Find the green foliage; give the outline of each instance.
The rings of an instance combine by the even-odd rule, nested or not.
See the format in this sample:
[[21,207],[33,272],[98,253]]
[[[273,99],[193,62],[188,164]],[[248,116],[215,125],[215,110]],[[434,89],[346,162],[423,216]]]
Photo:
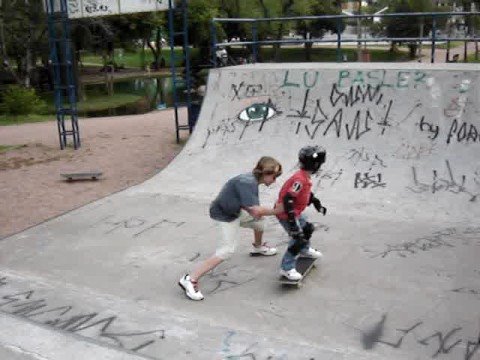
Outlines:
[[31,114],[36,113],[41,114],[47,112],[47,106],[45,102],[39,98],[34,89],[24,87],[16,85],[10,85],[6,90],[2,97],[2,101],[0,104],[0,112],[14,116]]
[[[386,49],[378,48],[380,49],[370,48],[369,50],[372,62],[401,62],[409,60],[408,53],[403,50],[393,53]],[[275,60],[280,63],[284,63],[305,62],[305,50],[299,47],[285,47],[280,49],[280,56]],[[310,61],[317,62],[337,62],[337,53],[336,48],[328,47],[316,47],[311,49],[311,57]],[[356,61],[357,57],[357,49],[353,47],[342,48],[341,55],[345,55],[348,61]],[[260,55],[264,61],[274,61],[274,50],[270,47],[264,47],[260,49]],[[233,56],[244,56],[240,48],[232,48],[231,52]]]

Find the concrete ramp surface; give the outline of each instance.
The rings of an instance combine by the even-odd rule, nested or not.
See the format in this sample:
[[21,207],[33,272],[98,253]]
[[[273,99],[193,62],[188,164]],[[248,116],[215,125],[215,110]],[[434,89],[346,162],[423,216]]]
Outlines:
[[[477,65],[373,64],[258,64],[212,70],[197,127],[181,154],[165,170],[146,182],[0,241],[0,310],[7,313],[2,321],[7,324],[12,314],[23,319],[29,327],[36,325],[69,338],[78,347],[86,343],[123,353],[122,358],[179,359],[480,359],[480,138],[480,72]],[[327,150],[327,161],[314,181],[314,190],[329,213],[324,217],[308,208],[307,215],[317,226],[311,242],[325,254],[320,266],[309,274],[302,289],[282,288],[277,280],[280,260],[288,239],[274,218],[268,218],[265,239],[281,251],[276,257],[252,258],[247,254],[253,236],[245,230],[235,256],[201,279],[201,288],[206,298],[203,302],[188,301],[176,283],[183,273],[190,270],[215,250],[216,233],[208,214],[208,205],[225,181],[238,173],[250,171],[260,156],[269,155],[281,161],[285,172],[273,186],[260,188],[263,204],[273,204],[281,185],[296,168],[298,150],[305,145],[321,145]],[[52,351],[56,338],[43,332],[45,348],[16,333],[1,335],[0,342],[8,350],[31,346],[46,359],[72,358],[73,346]]]

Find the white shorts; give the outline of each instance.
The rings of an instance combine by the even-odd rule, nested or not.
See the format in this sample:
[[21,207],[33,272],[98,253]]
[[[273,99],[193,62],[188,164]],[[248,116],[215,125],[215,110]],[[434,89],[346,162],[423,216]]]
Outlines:
[[240,227],[254,229],[252,230],[263,231],[264,229],[264,219],[255,219],[246,211],[242,209],[238,218],[230,222],[215,221],[217,229],[219,230],[219,236],[217,242],[216,256],[224,260],[230,258],[233,254],[235,250],[237,241],[239,234]]

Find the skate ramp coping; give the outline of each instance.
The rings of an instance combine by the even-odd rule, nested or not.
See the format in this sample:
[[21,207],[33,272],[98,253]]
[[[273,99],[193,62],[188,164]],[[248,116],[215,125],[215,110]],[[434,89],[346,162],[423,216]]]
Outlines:
[[480,146],[480,87],[478,65],[472,64],[352,63],[346,64],[307,63],[303,64],[258,64],[216,69],[210,71],[206,95],[196,128],[182,153],[160,174],[130,191],[160,193],[211,200],[226,180],[242,171],[249,172],[261,155],[274,156],[282,162],[285,171],[275,185],[261,190],[265,201],[272,202],[278,194],[279,186],[296,169],[298,149],[306,145],[320,145],[327,150],[327,161],[314,179],[313,189],[332,213],[360,213],[375,216],[393,216],[406,219],[423,218],[475,218],[479,216],[480,168],[478,153]]

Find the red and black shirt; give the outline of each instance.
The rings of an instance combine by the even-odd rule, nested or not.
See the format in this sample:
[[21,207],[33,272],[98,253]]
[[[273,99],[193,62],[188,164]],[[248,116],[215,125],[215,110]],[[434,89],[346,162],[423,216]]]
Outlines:
[[[306,171],[301,169],[294,173],[283,185],[280,191],[279,195],[279,199],[277,200],[277,204],[283,204],[284,198],[288,193],[294,198],[294,210],[295,218],[298,218],[308,205],[309,203],[312,185],[310,174]],[[286,211],[281,213],[276,216],[282,220],[287,220],[288,218]]]

